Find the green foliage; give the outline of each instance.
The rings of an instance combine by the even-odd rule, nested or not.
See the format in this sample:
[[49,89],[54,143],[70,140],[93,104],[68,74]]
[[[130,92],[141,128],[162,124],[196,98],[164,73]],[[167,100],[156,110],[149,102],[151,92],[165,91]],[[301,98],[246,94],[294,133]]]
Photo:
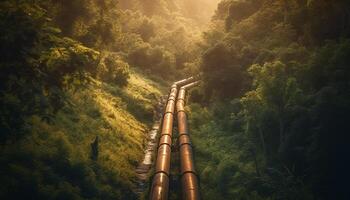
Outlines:
[[[102,165],[94,163],[86,158],[86,155],[81,155],[82,151],[77,151],[73,148],[73,144],[65,133],[59,132],[52,134],[46,133],[48,127],[43,126],[41,131],[36,130],[33,135],[20,142],[15,145],[6,147],[2,150],[1,163],[1,170],[7,173],[1,175],[1,180],[2,188],[0,194],[1,199],[21,199],[25,198],[38,199],[92,199],[96,198],[107,199],[115,199],[136,198],[127,188],[128,186],[114,173]],[[114,191],[106,190],[106,186],[113,188]],[[125,192],[116,192],[121,190]]]
[[[194,139],[201,176],[220,171],[217,167],[224,159],[217,155],[216,149],[223,151],[226,157],[238,166],[234,170],[230,168],[231,164],[225,163],[223,168],[225,177],[222,181],[226,190],[221,192],[216,179],[206,177],[202,192],[207,199],[215,199],[215,194],[225,195],[220,199],[348,199],[350,195],[343,186],[350,174],[344,169],[348,167],[345,152],[349,152],[349,148],[344,144],[345,133],[349,131],[344,122],[349,120],[349,67],[349,19],[349,2],[341,0],[333,2],[323,1],[271,1],[267,0],[237,1],[226,0],[220,3],[214,17],[212,29],[205,33],[205,40],[202,46],[201,69],[205,83],[203,88],[195,92],[192,97],[209,111],[210,120],[196,122],[197,114],[193,114]],[[204,112],[193,106],[193,112]],[[244,179],[239,179],[238,173],[245,174]],[[216,163],[203,167],[208,162]]]
[[25,1],[21,3],[15,3],[11,1],[5,1],[0,4],[1,8],[0,12],[1,18],[0,28],[1,30],[1,41],[2,45],[0,51],[3,56],[0,66],[1,73],[0,78],[1,81],[0,86],[1,90],[0,101],[3,108],[0,112],[2,118],[1,123],[1,143],[9,137],[16,139],[26,128],[24,119],[33,114],[39,114],[48,119],[51,112],[56,112],[64,103],[64,98],[62,90],[72,83],[80,83],[86,81],[86,73],[93,73],[98,62],[99,53],[91,49],[85,47],[73,40],[61,37],[59,31],[49,20],[45,9],[36,4],[26,3]]
[[122,51],[129,62],[130,66],[140,68],[147,73],[161,77],[166,80],[173,80],[175,76],[187,76],[188,72],[194,73],[198,73],[198,57],[199,53],[197,44],[200,40],[200,34],[198,26],[198,21],[191,18],[186,18],[180,7],[186,7],[185,3],[179,0],[175,1],[137,1],[121,1],[121,6],[126,6],[127,10],[123,10],[120,19],[121,29],[123,33],[117,40],[118,46],[115,46],[114,50]]
[[124,86],[127,85],[129,77],[129,65],[116,56],[114,56],[110,54],[105,58],[103,60],[99,67],[98,74],[99,77],[107,82],[113,83],[120,86]]
[[[132,71],[129,84],[122,88],[100,82],[94,79],[78,91],[69,90],[64,92],[69,102],[52,117],[50,123],[45,122],[38,116],[26,117],[26,122],[31,125],[30,132],[14,143],[2,145],[0,160],[0,170],[7,173],[1,173],[0,178],[1,185],[0,194],[0,199],[21,199],[25,198],[44,199],[136,199],[136,194],[131,190],[134,186],[133,182],[135,178],[134,169],[143,155],[143,138],[146,127],[145,123],[152,119],[152,103],[161,94],[155,87],[155,83]],[[99,137],[98,154],[96,161],[91,159],[91,144],[97,136]],[[142,117],[145,119],[136,120]]]
[[[271,0],[224,0],[219,5],[208,30],[200,37],[201,26],[209,21],[208,15],[218,1],[204,0],[164,0],[148,1],[104,0],[24,1],[5,0],[0,3],[0,52],[2,56],[0,64],[0,138],[1,148],[0,165],[1,179],[0,199],[136,199],[132,189],[135,176],[133,169],[141,157],[145,128],[152,118],[153,102],[160,94],[156,85],[134,71],[133,67],[139,68],[159,81],[163,79],[169,81],[180,76],[202,72],[203,87],[193,92],[190,99],[198,103],[190,107],[189,115],[196,162],[201,181],[203,199],[350,199],[347,184],[349,167],[348,126],[350,107],[349,99],[350,17],[350,5],[348,1],[306,0],[275,1]],[[91,141],[99,136],[98,155],[91,160]]]
[[154,73],[164,78],[167,77],[171,77],[171,75],[174,71],[175,60],[172,54],[163,48],[157,46],[157,47],[153,48],[148,45],[146,45],[137,48],[129,54],[128,59],[129,63],[135,66],[137,66],[145,70],[149,73]]
[[67,0],[63,1],[51,0],[41,3],[46,7],[47,7],[54,21],[62,31],[65,36],[68,36],[78,40],[89,47],[102,49],[104,48],[109,49],[113,47],[116,39],[120,34],[118,25],[119,15],[119,11],[117,8],[118,4],[116,0]]
[[[113,8],[105,10],[113,1],[69,1],[65,2],[55,1],[14,1],[9,0],[0,2],[0,37],[2,58],[0,64],[0,133],[1,153],[0,160],[1,168],[0,181],[2,186],[0,190],[0,199],[136,199],[136,194],[132,191],[135,175],[133,170],[143,154],[143,142],[146,125],[152,118],[152,104],[160,93],[156,88],[158,86],[138,74],[131,74],[128,64],[112,54],[104,58],[99,52],[83,45],[98,48],[108,48],[115,38],[115,27],[110,17],[115,14]],[[91,160],[91,142],[98,135],[100,139],[96,160]],[[99,63],[103,63],[106,70],[101,74]],[[118,94],[108,92],[108,87],[118,90]],[[99,16],[98,20],[89,21],[91,16]],[[106,83],[102,83],[94,78],[100,76]]]
[[[207,50],[203,57],[203,61],[202,70],[204,74],[205,83],[207,86],[207,96],[211,96],[214,90],[219,96],[224,97],[233,97],[238,96],[242,92],[244,85],[244,74],[243,70],[240,65],[241,61],[239,50],[235,48],[228,47],[221,43],[217,43],[213,48]],[[231,74],[230,77],[226,75]]]

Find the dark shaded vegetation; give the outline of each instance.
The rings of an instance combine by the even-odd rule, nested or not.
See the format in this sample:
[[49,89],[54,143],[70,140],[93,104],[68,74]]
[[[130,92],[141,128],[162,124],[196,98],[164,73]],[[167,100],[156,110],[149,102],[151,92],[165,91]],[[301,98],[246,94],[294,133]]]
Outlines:
[[[146,128],[150,125],[153,115],[153,104],[160,94],[158,81],[163,84],[197,70],[198,57],[199,25],[210,20],[199,17],[204,12],[182,12],[187,3],[179,0],[173,2],[162,0],[157,1],[89,0],[5,0],[0,2],[0,52],[2,56],[0,62],[0,185],[0,199],[136,199],[134,169],[142,157],[144,145]],[[209,1],[204,5],[197,1],[191,6],[200,5],[205,8]],[[151,77],[155,82],[146,77]]]
[[63,104],[64,98],[62,94],[62,89],[66,87],[75,80],[79,83],[86,81],[86,73],[93,72],[98,62],[99,53],[83,46],[78,42],[61,36],[59,29],[49,22],[46,12],[43,8],[27,3],[22,3],[18,5],[9,1],[3,1],[1,5],[1,46],[2,61],[0,70],[1,88],[1,139],[2,143],[11,136],[13,141],[19,137],[24,130],[24,118],[34,114],[39,114],[48,118],[51,112],[56,112]]
[[[119,53],[111,53],[110,51],[117,48],[117,40],[126,34],[120,31],[120,10],[116,1],[110,0],[36,1],[24,1],[6,0],[0,2],[0,51],[1,55],[0,66],[0,180],[0,199],[136,199],[136,194],[132,191],[134,175],[132,168],[142,156],[142,145],[144,125],[135,119],[134,115],[140,118],[152,116],[151,101],[157,97],[143,96],[145,91],[152,93],[154,89],[145,83],[134,95],[126,95],[129,88],[142,84],[133,82],[129,87],[130,72],[129,65]],[[102,89],[104,85],[121,91],[119,95],[114,97],[112,93]],[[100,136],[99,145],[95,147],[93,153],[90,145],[96,135]],[[144,101],[140,101],[135,95],[141,96]],[[125,150],[125,145],[133,148]],[[121,120],[129,122],[121,124]],[[123,110],[126,106],[129,112]],[[139,119],[143,122],[149,119]],[[127,98],[118,98],[123,95]]]
[[232,1],[226,0],[220,3],[213,19],[212,29],[204,34],[203,52],[201,68],[205,85],[201,90],[193,92],[191,100],[199,103],[191,107],[191,122],[196,150],[196,158],[201,178],[203,199],[350,199],[350,194],[346,185],[349,178],[349,129],[348,125],[350,108],[350,37],[350,3],[344,0],[332,1],[306,1],[302,0],[284,1],[262,0]]
[[[14,145],[8,146],[2,149],[1,164],[1,189],[0,195],[1,199],[83,199],[124,199],[135,198],[135,196],[130,190],[128,185],[123,182],[117,173],[103,166],[81,158],[85,156],[73,150],[72,144],[64,134],[56,133],[52,134],[45,132],[37,132],[33,137],[24,139]],[[34,144],[28,140],[35,140]]]
[[[203,33],[203,41],[199,36],[208,19],[207,13],[214,1],[178,0],[174,1],[166,0],[147,1],[135,0],[36,0],[5,0],[0,3],[0,177],[0,199],[135,199],[137,195],[133,191],[135,174],[133,168],[141,158],[145,128],[152,120],[152,103],[160,94],[151,81],[140,75],[139,70],[163,84],[201,71],[203,79],[203,87],[192,92],[190,101],[197,102],[190,107],[191,133],[193,137],[196,163],[200,176],[203,199],[350,199],[347,181],[349,177],[349,143],[350,81],[350,4],[345,0],[290,0],[286,1],[268,0],[224,0],[218,6],[209,29]],[[98,135],[98,145],[93,142]]]

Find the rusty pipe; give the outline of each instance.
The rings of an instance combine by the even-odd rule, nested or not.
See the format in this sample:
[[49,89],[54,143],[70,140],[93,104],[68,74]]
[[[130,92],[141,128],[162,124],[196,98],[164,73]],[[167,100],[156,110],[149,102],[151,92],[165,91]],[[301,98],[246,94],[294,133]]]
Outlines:
[[186,114],[184,110],[178,110],[177,116],[178,122],[181,122],[179,123],[178,124],[178,131],[179,135],[184,134],[188,134],[188,130],[187,123],[182,123],[184,122],[188,121],[187,120]]
[[158,151],[157,157],[156,168],[155,168],[157,173],[163,173],[169,176],[170,170],[170,162],[171,146],[170,146],[167,144],[163,144],[159,146]]
[[168,198],[169,182],[169,177],[167,174],[163,173],[156,173],[153,178],[153,182],[152,182],[150,198],[152,200],[165,200]]
[[168,200],[169,183],[170,165],[171,156],[171,152],[173,124],[174,113],[176,104],[176,99],[178,91],[178,87],[182,87],[184,85],[199,79],[195,77],[192,77],[176,82],[172,85],[170,89],[168,98],[162,121],[161,136],[158,145],[157,158],[155,166],[155,173],[152,182],[150,194],[150,200]]
[[180,156],[181,172],[182,194],[182,200],[199,200],[200,198],[199,187],[199,183],[197,175],[195,169],[193,155],[192,146],[190,140],[188,129],[186,112],[184,108],[185,105],[186,91],[187,90],[194,87],[200,83],[197,80],[186,85],[181,87],[179,91],[178,96],[176,103],[177,116],[178,124],[179,140]]
[[198,183],[198,179],[196,175],[192,173],[186,173],[182,175],[182,179],[181,179],[183,191],[182,190],[183,196],[183,200],[195,200],[200,199],[199,187]]
[[182,86],[180,90],[182,89],[187,90],[197,86],[200,84],[200,81],[197,81],[193,82],[189,84]]
[[168,113],[174,113],[175,105],[175,101],[174,101],[172,96],[170,96],[168,100],[167,105],[165,111],[166,115]]
[[166,113],[163,118],[163,124],[162,128],[161,135],[168,135],[172,136],[173,124],[173,113]]
[[197,76],[193,76],[176,82],[172,85],[176,85],[181,87],[182,86],[193,82],[198,80],[200,78],[197,74]]

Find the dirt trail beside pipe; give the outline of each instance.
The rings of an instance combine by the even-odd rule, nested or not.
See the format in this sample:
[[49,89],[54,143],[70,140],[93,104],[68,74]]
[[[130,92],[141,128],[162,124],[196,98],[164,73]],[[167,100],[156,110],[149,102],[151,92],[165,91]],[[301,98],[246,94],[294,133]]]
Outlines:
[[155,107],[154,112],[154,120],[152,128],[148,133],[148,141],[147,141],[143,159],[139,164],[135,171],[136,171],[137,177],[136,187],[135,191],[140,197],[140,199],[146,190],[147,190],[149,179],[150,174],[149,173],[152,167],[154,160],[153,161],[155,151],[156,151],[158,143],[158,140],[157,140],[161,123],[163,113],[165,104],[167,99],[167,96],[162,96]]

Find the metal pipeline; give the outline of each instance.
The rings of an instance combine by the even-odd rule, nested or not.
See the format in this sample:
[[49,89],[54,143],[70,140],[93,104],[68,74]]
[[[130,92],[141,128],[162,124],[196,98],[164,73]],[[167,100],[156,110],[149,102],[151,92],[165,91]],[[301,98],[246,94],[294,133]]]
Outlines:
[[197,76],[193,76],[186,79],[181,80],[173,83],[175,84],[173,85],[176,85],[180,87],[185,85],[196,81],[199,80],[200,76],[198,74]]
[[185,104],[186,90],[187,90],[199,84],[199,82],[197,81],[186,85],[180,88],[176,104],[178,125],[179,140],[180,156],[181,168],[181,172],[182,192],[183,200],[199,200],[200,198],[199,187],[199,183],[197,175],[195,170],[193,157],[192,146],[190,140],[188,129],[186,112],[184,108]]
[[171,87],[169,95],[163,117],[162,124],[161,133],[158,145],[157,158],[155,169],[155,173],[152,182],[150,196],[150,200],[168,200],[169,182],[170,166],[172,141],[173,123],[175,107],[176,103],[175,103],[178,91],[178,87],[185,85],[194,81],[198,79],[197,77],[191,77],[174,83]]

